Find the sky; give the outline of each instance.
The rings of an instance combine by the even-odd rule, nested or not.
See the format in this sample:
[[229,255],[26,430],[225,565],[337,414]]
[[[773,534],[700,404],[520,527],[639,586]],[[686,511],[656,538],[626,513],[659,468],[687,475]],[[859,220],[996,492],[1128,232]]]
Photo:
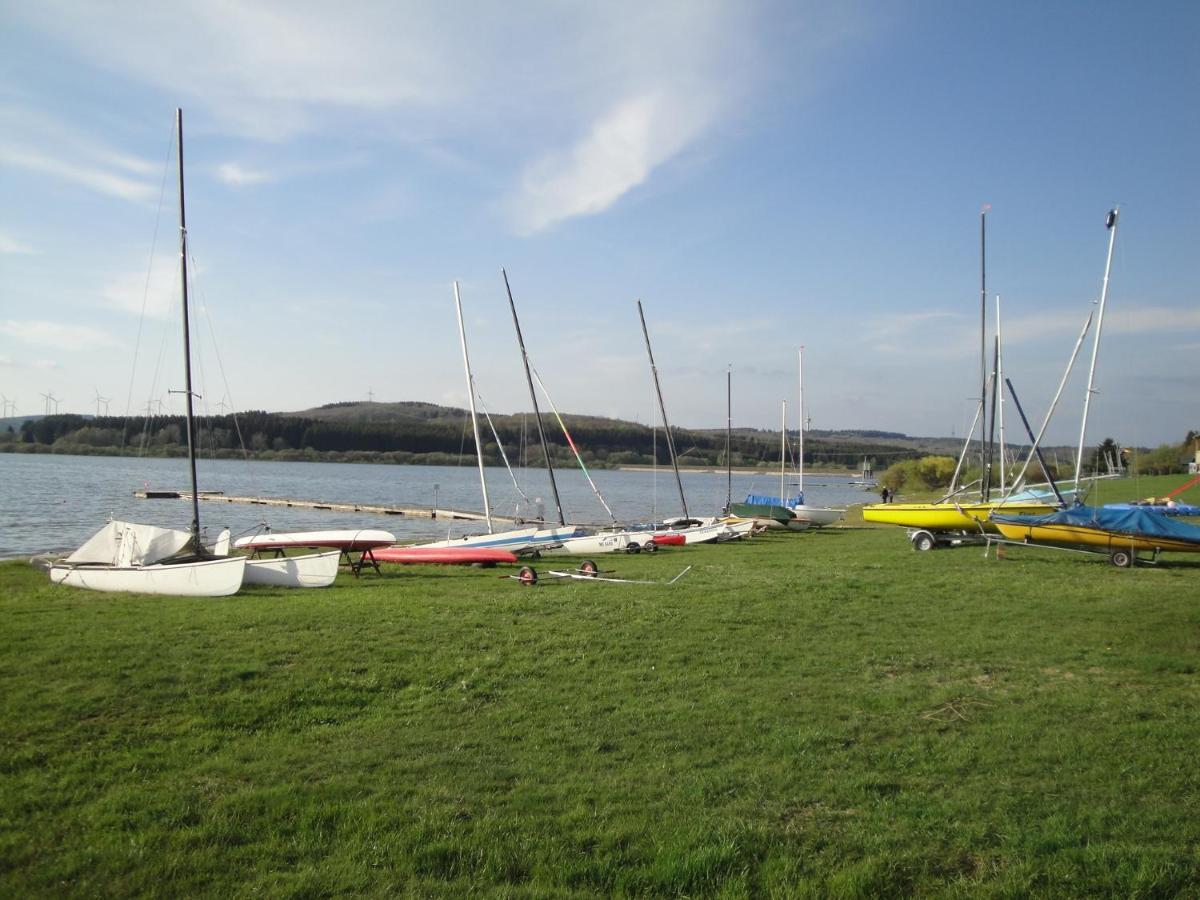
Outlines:
[[[803,346],[803,418],[811,429],[877,429],[919,436],[962,436],[971,426],[980,391],[980,216],[985,204],[989,357],[1000,303],[1004,370],[1035,428],[1044,420],[1087,315],[1098,310],[1109,244],[1106,212],[1121,207],[1099,347],[1089,330],[1045,438],[1069,446],[1078,440],[1090,361],[1097,356],[1087,440],[1156,447],[1200,426],[1200,5],[1190,2],[780,2],[748,0],[469,3],[176,0],[168,4],[0,0],[0,386],[6,413],[180,411],[182,402],[177,171],[173,138],[175,108],[182,108],[196,385],[201,411],[294,411],[330,402],[419,400],[462,407],[468,402],[452,284],[459,283],[475,387],[485,409],[506,414],[531,408],[501,272],[507,271],[531,363],[559,411],[653,422],[659,418],[636,302],[641,299],[671,425],[724,428],[729,371],[734,426],[770,428],[799,426],[798,356]],[[1020,428],[1012,402],[1004,403],[1010,437]]]

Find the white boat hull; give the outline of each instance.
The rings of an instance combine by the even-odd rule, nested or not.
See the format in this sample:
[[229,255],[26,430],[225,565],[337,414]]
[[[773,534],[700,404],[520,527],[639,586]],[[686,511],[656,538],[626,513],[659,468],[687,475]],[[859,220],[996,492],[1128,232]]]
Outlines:
[[52,583],[105,592],[123,592],[179,596],[208,597],[227,596],[236,593],[242,585],[246,567],[246,559],[242,557],[228,557],[201,561],[139,566],[78,565],[59,563],[50,565],[49,574]]
[[821,527],[835,523],[843,518],[845,510],[841,509],[814,507],[803,505],[789,507],[794,513],[797,521],[803,523],[808,527]]
[[233,543],[235,548],[245,550],[262,550],[327,547],[350,551],[360,551],[394,544],[397,538],[390,532],[372,529],[342,529],[319,531],[283,533],[268,532],[240,538]]
[[416,546],[433,548],[470,547],[494,547],[517,552],[532,549],[537,549],[544,552],[552,545],[556,545],[570,539],[582,536],[581,531],[577,526],[563,526],[548,529],[526,528],[494,533],[474,535],[465,535],[459,538],[421,544]]
[[337,576],[342,550],[332,550],[327,552],[269,559],[251,559],[246,562],[244,583],[297,588],[318,588],[332,585]]

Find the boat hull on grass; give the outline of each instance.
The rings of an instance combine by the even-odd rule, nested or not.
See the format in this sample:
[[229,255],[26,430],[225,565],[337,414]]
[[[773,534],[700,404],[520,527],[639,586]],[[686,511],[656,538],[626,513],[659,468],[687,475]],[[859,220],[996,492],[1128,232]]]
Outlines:
[[417,546],[433,548],[471,547],[495,547],[508,550],[514,553],[536,550],[543,551],[570,538],[584,536],[584,530],[577,526],[562,526],[550,528],[530,528],[518,529],[502,532],[463,536],[458,538],[425,543]]
[[1081,506],[1041,516],[1024,516],[995,513],[990,523],[1008,540],[1048,545],[1091,548],[1110,553],[1118,551],[1173,552],[1200,553],[1200,527],[1172,520],[1144,509],[1116,510]]
[[373,550],[371,555],[376,562],[402,564],[479,564],[488,565],[500,563],[516,563],[518,558],[512,551],[495,547],[437,547],[415,546],[393,546]]
[[267,532],[237,539],[234,543],[234,548],[251,551],[279,551],[291,549],[324,547],[349,552],[360,552],[393,545],[397,539],[392,533],[375,529],[343,529],[338,530],[280,533]]
[[795,516],[791,510],[783,506],[778,505],[751,503],[732,503],[729,507],[729,514],[740,519],[757,519],[775,523],[784,527],[788,527]]
[[998,501],[986,503],[891,503],[869,504],[862,507],[863,521],[885,524],[889,524],[930,531],[962,531],[999,533],[997,528],[990,518],[994,512],[1017,515],[1042,515],[1054,512],[1058,507],[1045,503],[1024,503],[1002,504]]
[[243,557],[226,557],[174,563],[158,563],[141,566],[120,566],[101,564],[86,564],[56,563],[49,566],[49,576],[52,583],[105,592],[120,592],[197,597],[217,597],[235,594],[243,583],[247,560]]
[[298,588],[317,588],[331,586],[337,577],[342,550],[335,549],[320,553],[247,560],[243,583]]

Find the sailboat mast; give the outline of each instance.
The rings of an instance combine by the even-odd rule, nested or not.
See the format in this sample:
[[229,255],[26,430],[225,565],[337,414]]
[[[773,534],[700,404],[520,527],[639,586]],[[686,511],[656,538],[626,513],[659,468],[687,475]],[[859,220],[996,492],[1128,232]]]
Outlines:
[[798,501],[802,506],[804,503],[804,488],[803,484],[804,472],[804,441],[805,415],[803,397],[803,346],[798,349],[798,392],[799,414],[798,465]]
[[196,462],[192,375],[191,368],[187,263],[188,250],[185,208],[182,110],[178,107],[176,112],[178,164],[180,243],[182,298],[182,320],[184,349],[186,430],[193,514],[190,528],[192,537],[192,549],[197,553],[200,549],[200,535],[198,485]]
[[990,500],[994,462],[995,435],[997,411],[997,399],[1001,390],[997,381],[999,362],[999,345],[998,338],[994,338],[993,370],[990,382],[992,386],[990,401],[990,411],[989,426],[987,436],[986,468],[984,473],[983,496],[984,501]]
[[732,428],[731,401],[731,368],[727,368],[727,422],[725,451],[727,466],[727,500],[722,514],[728,515],[731,506],[732,492],[731,433]]
[[682,511],[685,518],[689,517],[677,461],[673,437],[666,413],[656,365],[653,356],[640,298],[636,301],[659,405],[672,464],[680,498]]
[[1001,299],[997,294],[996,299],[996,321],[997,367],[996,394],[998,401],[998,414],[1000,477],[1000,489],[1002,497],[1007,489],[1006,473],[1007,469],[1004,415],[1004,405],[1005,401],[1003,389],[1004,382],[1002,360]]
[[566,524],[554,474],[553,465],[531,375],[529,361],[506,272],[502,267],[502,274],[518,340],[540,441],[544,456],[560,525]]
[[786,479],[786,400],[783,400],[781,410],[781,468],[780,505],[786,505],[787,499],[785,477]]
[[469,407],[475,444],[486,524],[489,534],[493,531],[490,509],[490,504],[484,469],[483,452],[476,412],[475,393],[469,359],[460,297],[459,284],[455,279],[453,286],[456,309],[469,402]]
[[981,386],[979,410],[981,478],[981,496],[985,501],[988,482],[989,447],[987,447],[986,434],[987,371],[986,360],[986,214],[991,205],[985,204],[980,212],[980,273],[981,279],[980,382]]
[[1119,212],[1119,207],[1115,207],[1107,214],[1106,227],[1110,233],[1106,262],[1092,351],[1087,390],[1085,397],[1080,436],[1076,461],[1076,468],[1074,482],[1074,490],[1077,499],[1082,470],[1086,429],[1091,397],[1094,392],[1094,376],[1101,334],[1104,312],[1109,284],[1109,280]]

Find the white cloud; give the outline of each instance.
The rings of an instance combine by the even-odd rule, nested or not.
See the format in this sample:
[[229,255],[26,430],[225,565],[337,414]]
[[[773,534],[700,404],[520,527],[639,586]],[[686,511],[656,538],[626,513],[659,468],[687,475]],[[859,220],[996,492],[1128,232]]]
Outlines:
[[[44,321],[23,321],[7,320],[0,323],[0,333],[26,344],[54,348],[67,351],[120,345],[109,333],[92,327]],[[58,367],[55,362],[49,367]]]
[[30,255],[36,252],[31,246],[4,233],[0,233],[0,254],[17,255]]
[[662,91],[625,99],[593,125],[588,135],[566,150],[551,151],[527,167],[511,204],[516,232],[526,234],[537,232],[568,218],[601,212],[648,178],[652,171],[690,145],[712,120],[711,111],[689,107],[685,99]]
[[148,272],[131,272],[116,276],[100,291],[106,307],[155,319],[167,319],[174,315],[179,303],[180,290],[178,258],[165,256],[155,259]]
[[[751,81],[766,77],[767,64],[754,45],[761,32],[758,7],[724,0],[665,0],[650,5],[624,0],[594,6],[535,0],[516,6],[453,6],[430,0],[359,2],[348,12],[314,0],[247,5],[226,0],[185,0],[162,7],[118,2],[97,7],[58,0],[22,5],[13,14],[69,45],[96,64],[204,109],[221,130],[249,139],[280,141],[306,134],[375,136],[424,148],[435,159],[457,158],[464,142],[474,155],[495,156],[485,165],[516,173],[501,202],[516,230],[528,235],[571,217],[605,211],[668,162],[722,131]],[[227,163],[218,174],[228,184],[260,183],[266,175],[236,163]],[[109,175],[87,183],[130,192]]]
[[150,184],[91,165],[66,161],[49,155],[43,151],[33,151],[10,145],[0,147],[0,163],[27,170],[49,175],[81,185],[91,190],[127,200],[144,203],[153,202],[159,193]]
[[219,166],[217,170],[218,177],[222,182],[235,186],[248,186],[267,182],[273,179],[265,172],[248,170],[236,162],[228,162]]
[[[1108,306],[1102,327],[1104,334],[1145,334],[1179,332],[1200,328],[1200,305],[1189,309],[1168,307],[1134,306],[1125,308]],[[1089,311],[1095,312],[1097,307],[1092,306],[1069,311],[1030,314],[1004,321],[1002,326],[1005,346],[1013,345],[1033,340],[1078,335],[1084,325]],[[1094,317],[1088,336],[1093,335],[1096,324]]]

